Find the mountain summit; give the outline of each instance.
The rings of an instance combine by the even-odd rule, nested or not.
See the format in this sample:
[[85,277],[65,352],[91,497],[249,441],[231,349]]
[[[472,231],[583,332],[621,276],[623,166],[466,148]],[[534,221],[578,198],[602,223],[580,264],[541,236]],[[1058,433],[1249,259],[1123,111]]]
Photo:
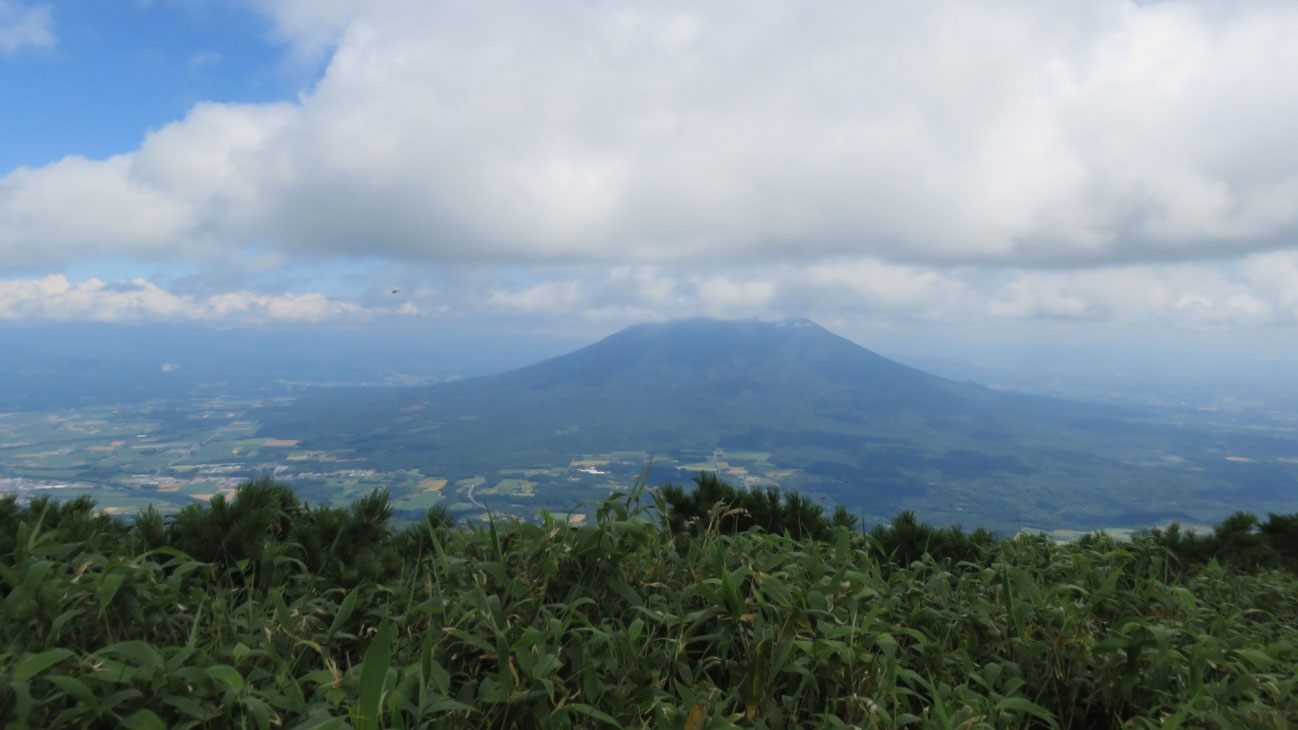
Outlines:
[[[909,507],[940,521],[969,521],[1011,530],[1021,525],[1133,525],[1173,519],[1197,521],[1183,506],[1208,495],[1279,499],[1274,465],[1222,458],[1259,449],[1258,436],[1209,434],[1115,408],[1007,393],[937,377],[880,356],[805,319],[780,322],[688,320],[634,326],[566,355],[502,374],[430,386],[304,394],[294,405],[259,412],[263,435],[300,441],[306,455],[384,471],[407,470],[418,487],[405,493],[412,508],[445,498],[452,508],[484,513],[483,500],[518,514],[530,514],[539,506],[561,506],[626,487],[652,458],[651,484],[686,478],[698,469],[718,469],[729,479],[751,486],[776,484],[817,492],[880,519]],[[314,488],[337,490],[338,484],[321,481]]]
[[[299,438],[311,449],[350,450],[383,465],[443,471],[449,464],[465,473],[479,473],[509,465],[564,463],[584,455],[621,451],[651,454],[712,453],[716,448],[770,453],[797,473],[835,481],[854,480],[857,487],[874,493],[922,492],[919,482],[898,470],[946,464],[947,453],[1007,452],[1013,431],[1003,412],[1015,398],[968,383],[950,381],[889,360],[804,319],[776,322],[695,319],[633,326],[569,354],[506,373],[438,385],[323,396],[265,415],[266,430]],[[978,470],[1018,468],[1013,457],[978,458]]]
[[948,415],[968,411],[990,394],[983,389],[946,380],[889,360],[804,319],[776,322],[695,319],[633,326],[572,353],[508,373],[459,384],[458,392],[486,398],[503,392],[515,407],[529,401],[544,401],[555,418],[580,415],[578,426],[619,433],[626,419],[675,423],[678,427],[708,423],[718,437],[730,431],[768,427],[825,426],[829,421],[854,424],[891,422],[904,414]]
[[936,385],[938,379],[889,360],[836,335],[807,319],[779,321],[693,319],[632,326],[582,349],[509,374],[505,378],[542,378],[596,385],[620,376],[650,379],[655,386],[676,387],[690,385],[695,380],[732,391],[746,384],[770,386],[781,380],[821,380],[844,384],[872,381]]

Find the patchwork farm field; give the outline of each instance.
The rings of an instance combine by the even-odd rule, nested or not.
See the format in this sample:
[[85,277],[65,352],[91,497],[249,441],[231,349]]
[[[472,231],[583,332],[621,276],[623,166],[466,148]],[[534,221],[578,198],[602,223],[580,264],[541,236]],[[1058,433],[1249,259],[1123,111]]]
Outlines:
[[228,498],[238,484],[267,474],[293,486],[307,502],[324,505],[344,505],[378,488],[388,489],[397,520],[414,519],[433,506],[442,506],[467,519],[485,519],[493,513],[531,517],[542,507],[564,513],[587,514],[590,500],[624,488],[650,469],[656,481],[686,481],[700,470],[713,470],[740,485],[751,487],[779,486],[797,473],[768,463],[769,453],[714,451],[668,455],[629,451],[554,456],[553,463],[504,464],[489,473],[451,468],[435,474],[412,468],[388,469],[350,450],[306,449],[294,433],[267,433],[257,419],[257,409],[276,404],[275,398],[225,398],[160,401],[131,405],[15,411],[0,414],[0,493],[14,493],[23,501],[43,494],[69,499],[87,495],[110,514],[132,513],[151,504],[166,514],[222,494]]
[[[311,407],[312,397],[302,392],[274,391],[257,395],[160,399],[124,404],[0,411],[0,491],[27,500],[45,493],[68,499],[88,494],[109,513],[128,514],[152,504],[166,514],[225,494],[244,481],[269,475],[293,487],[304,500],[317,505],[344,505],[380,488],[388,490],[397,523],[410,523],[435,506],[468,521],[482,521],[492,515],[531,518],[543,509],[558,515],[591,515],[594,502],[643,478],[651,485],[687,483],[702,470],[744,489],[794,488],[819,500],[843,505],[865,524],[875,524],[906,508],[937,524],[983,525],[1000,533],[1043,532],[1062,542],[1101,528],[1116,536],[1174,521],[1199,529],[1243,508],[1259,513],[1288,513],[1297,509],[1298,443],[1289,419],[1251,421],[1234,412],[1199,419],[1194,430],[1178,426],[1185,414],[1163,413],[1164,421],[1127,423],[1131,438],[1105,440],[1084,429],[1070,431],[1074,440],[1044,445],[1023,434],[1024,451],[1015,456],[998,456],[913,436],[894,440],[790,431],[782,440],[760,432],[722,439],[698,434],[695,448],[683,437],[655,447],[610,449],[551,437],[540,422],[513,425],[507,435],[483,429],[476,409],[450,419],[418,416],[434,409],[423,402],[392,410],[382,426]],[[282,413],[300,408],[319,416],[297,427],[283,422]],[[356,392],[371,399],[393,398],[398,388]]]

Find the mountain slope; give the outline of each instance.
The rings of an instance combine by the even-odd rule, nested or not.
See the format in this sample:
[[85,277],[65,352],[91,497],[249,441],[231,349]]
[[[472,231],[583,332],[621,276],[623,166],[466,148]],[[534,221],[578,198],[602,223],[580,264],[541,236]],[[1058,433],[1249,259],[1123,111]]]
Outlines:
[[[1009,434],[996,411],[1012,399],[974,385],[942,379],[883,358],[806,320],[778,323],[693,320],[631,327],[578,351],[504,374],[433,386],[336,396],[323,408],[328,417],[309,406],[277,414],[270,424],[276,432],[303,435],[317,447],[338,446],[338,437],[382,451],[399,462],[424,462],[429,454],[450,451],[460,458],[480,453],[485,465],[521,454],[556,451],[703,449],[750,434],[755,441],[779,440],[774,434],[827,434],[837,444],[845,434],[894,436],[900,428],[941,432],[959,440],[1003,440]],[[426,435],[412,441],[399,436],[403,432]]]
[[[1171,518],[1200,522],[1221,517],[1184,512],[1209,489],[1218,499],[1245,484],[1240,498],[1284,500],[1264,466],[1224,460],[1218,452],[1243,453],[1259,443],[1254,438],[1192,431],[1111,408],[1005,393],[942,378],[893,362],[805,320],[782,322],[692,320],[632,327],[572,353],[507,373],[440,385],[313,395],[289,407],[261,413],[265,434],[301,440],[304,448],[335,451],[378,469],[410,469],[454,479],[567,467],[571,460],[631,451],[667,464],[714,463],[713,449],[752,454],[769,468],[767,481],[823,493],[872,515],[887,516],[900,507],[918,507],[933,518],[1007,526],[1028,522],[1060,526],[1145,524]],[[537,490],[588,488],[570,470]],[[556,503],[594,495],[570,491],[553,497]],[[650,476],[656,480],[684,477],[672,467]],[[1257,471],[1245,480],[1224,469]]]

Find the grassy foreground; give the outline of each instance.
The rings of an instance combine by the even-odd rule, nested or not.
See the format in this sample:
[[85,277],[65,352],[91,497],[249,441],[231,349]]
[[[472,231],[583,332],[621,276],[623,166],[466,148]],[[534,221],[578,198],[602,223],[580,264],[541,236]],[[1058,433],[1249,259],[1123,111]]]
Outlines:
[[442,514],[406,530],[389,529],[387,500],[379,493],[345,510],[306,507],[283,486],[262,482],[245,486],[234,500],[193,507],[167,523],[154,513],[129,524],[95,513],[91,503],[0,503],[0,719],[12,728],[506,728],[510,727],[797,728],[1284,728],[1298,726],[1298,579],[1283,569],[1218,561],[1209,541],[1149,534],[1126,544],[1095,536],[1063,547],[1029,535],[1008,539],[925,527],[906,515],[868,534],[852,529],[841,515],[798,537],[740,529],[725,502],[681,518],[685,493],[638,490],[608,498],[588,525],[552,518],[453,528]]

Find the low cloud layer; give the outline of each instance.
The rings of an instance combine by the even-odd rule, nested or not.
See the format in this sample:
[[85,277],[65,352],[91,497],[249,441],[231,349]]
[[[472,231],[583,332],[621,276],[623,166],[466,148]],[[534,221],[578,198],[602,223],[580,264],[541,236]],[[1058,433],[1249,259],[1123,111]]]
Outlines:
[[970,267],[943,270],[871,260],[840,260],[802,268],[764,266],[710,274],[648,267],[621,267],[608,272],[546,280],[529,286],[496,288],[471,298],[482,303],[482,309],[536,315],[582,312],[588,320],[627,324],[639,319],[702,316],[732,317],[805,315],[824,321],[851,321],[877,324],[933,321],[982,327],[997,321],[1007,325],[1024,320],[1066,320],[1079,323],[1106,322],[1165,330],[1201,331],[1224,327],[1291,326],[1298,324],[1298,253],[1270,253],[1251,256],[1230,267],[1207,264],[1139,265],[1065,271],[1020,270],[1007,271]]
[[217,263],[231,251],[255,246],[302,256],[381,256],[410,261],[687,264],[867,257],[911,266],[977,264],[1062,268],[1229,257],[1291,247],[1298,232],[1298,148],[1293,142],[1298,95],[1298,5],[1275,2],[1133,2],[1114,0],[1016,5],[951,2],[814,6],[789,2],[610,4],[581,2],[436,4],[265,2],[285,37],[311,48],[337,42],[319,85],[295,101],[268,105],[199,104],[182,120],[153,131],[140,148],[104,161],[69,158],[43,168],[14,170],[0,180],[0,266],[12,273],[49,271],[90,254]]
[[[295,99],[265,104],[202,103],[148,133],[140,147],[103,160],[70,156],[44,167],[0,171],[0,319],[310,322],[390,317],[548,317],[613,325],[678,316],[810,316],[825,320],[1016,322],[1027,320],[1105,321],[1190,329],[1298,324],[1298,43],[1298,5],[1287,2],[1079,0],[1045,5],[955,2],[811,5],[779,1],[624,5],[565,0],[556,3],[254,0],[297,56],[328,60],[322,79]],[[379,279],[342,291],[308,284],[270,293],[231,283],[253,258],[292,272],[350,261],[433,276],[407,276],[399,298]],[[0,0],[0,54],[55,42],[43,7]],[[69,281],[63,272],[97,261],[134,262],[141,271],[203,271],[209,283]]]
[[187,322],[206,322],[222,324],[313,323],[343,320],[356,320],[395,312],[379,311],[316,293],[268,295],[245,291],[235,291],[204,297],[172,293],[148,281],[134,280],[109,284],[94,278],[74,284],[61,275],[53,275],[38,279],[13,279],[0,281],[0,321]]
[[316,292],[262,293],[246,290],[185,294],[142,279],[109,283],[94,278],[75,283],[60,275],[0,280],[0,321],[185,321],[217,324],[439,322],[569,323],[569,331],[608,331],[641,321],[688,317],[765,317],[808,316],[823,322],[873,326],[901,326],[929,322],[986,330],[1032,321],[1055,320],[1076,324],[1113,323],[1161,331],[1208,332],[1215,330],[1298,326],[1298,252],[1254,254],[1228,266],[1213,264],[1133,265],[1064,271],[955,267],[943,269],[869,259],[841,259],[800,267],[764,263],[718,270],[650,265],[578,266],[507,276],[488,269],[467,270],[429,282],[419,271],[405,272],[397,292],[377,288],[350,298]]

